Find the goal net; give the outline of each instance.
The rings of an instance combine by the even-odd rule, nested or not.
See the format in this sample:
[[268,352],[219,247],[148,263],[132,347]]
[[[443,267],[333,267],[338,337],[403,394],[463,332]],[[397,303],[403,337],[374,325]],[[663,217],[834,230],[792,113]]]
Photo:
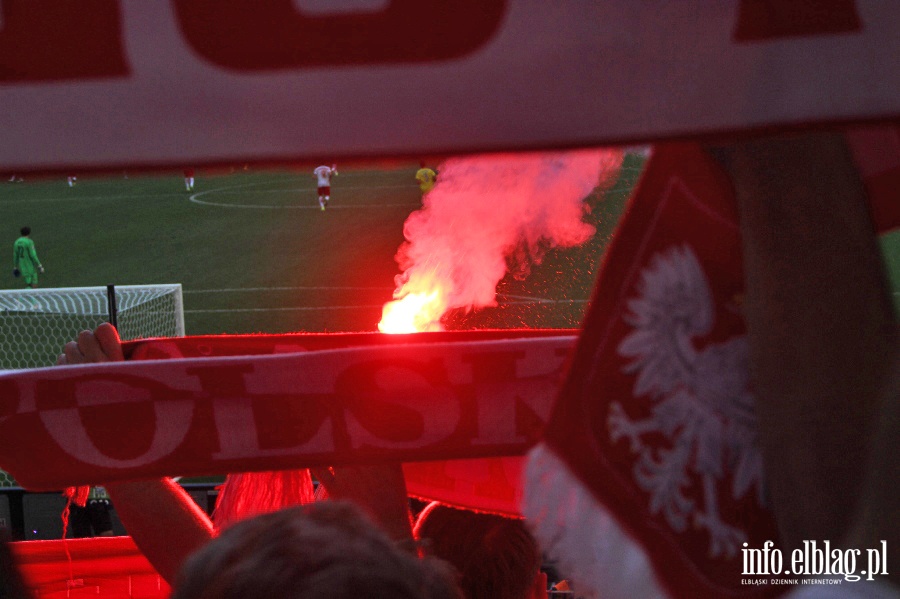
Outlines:
[[[53,366],[65,343],[74,339],[80,331],[92,329],[109,319],[107,287],[84,287],[11,290],[0,291],[0,369],[18,369]],[[131,285],[115,286],[115,303],[117,307],[117,326],[122,340],[151,337],[184,336],[182,292],[180,284],[163,285]]]

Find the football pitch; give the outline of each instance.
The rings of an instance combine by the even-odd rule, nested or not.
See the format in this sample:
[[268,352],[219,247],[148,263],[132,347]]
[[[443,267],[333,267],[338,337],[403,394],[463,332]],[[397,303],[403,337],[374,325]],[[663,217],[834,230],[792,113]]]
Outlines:
[[[0,184],[0,209],[9,247],[23,225],[30,226],[40,259],[48,271],[39,279],[41,288],[182,283],[187,334],[375,331],[384,303],[390,301],[399,269],[393,257],[403,240],[403,223],[409,214],[421,207],[421,195],[414,178],[417,164],[375,169],[342,170],[332,183],[332,200],[326,212],[319,211],[312,169],[198,173],[194,192],[186,192],[181,173],[148,175],[132,174],[83,177],[70,189],[64,177]],[[595,191],[587,200],[591,210],[587,218],[598,231],[584,247],[550,251],[524,281],[507,275],[498,286],[498,307],[448,314],[447,328],[578,327],[586,309],[602,255],[645,160],[639,154],[628,154],[616,184],[603,193]],[[881,238],[896,303],[900,303],[900,233]],[[21,280],[13,278],[9,268],[0,285],[2,289],[21,288]]]
[[[79,178],[71,189],[63,178],[0,184],[0,206],[10,248],[22,226],[29,226],[46,273],[40,276],[40,288],[182,283],[187,335],[230,333],[317,331],[375,331],[384,304],[392,299],[395,276],[400,272],[394,257],[403,239],[403,224],[409,214],[421,207],[421,194],[414,178],[417,163],[378,169],[341,170],[332,182],[332,199],[325,213],[318,208],[315,179],[311,172],[282,170],[198,173],[194,192],[185,191],[182,173],[148,175],[128,174]],[[629,154],[617,182],[607,192],[591,194],[589,221],[597,226],[597,233],[584,247],[550,251],[523,282],[508,275],[498,286],[498,307],[448,315],[448,328],[529,327],[578,327],[587,305],[601,257],[627,197],[639,176],[644,158]],[[7,271],[0,288],[13,290],[23,285]]]

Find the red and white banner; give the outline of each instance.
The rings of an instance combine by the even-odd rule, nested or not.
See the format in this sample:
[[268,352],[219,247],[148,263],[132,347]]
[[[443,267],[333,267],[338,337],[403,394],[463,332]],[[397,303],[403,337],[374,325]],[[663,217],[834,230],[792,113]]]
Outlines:
[[[552,407],[575,337],[554,331],[519,331],[497,340],[498,332],[486,332],[482,341],[477,332],[409,335],[405,343],[385,335],[363,335],[388,344],[293,353],[137,361],[49,368],[0,375],[0,464],[28,489],[41,490],[167,475],[197,475],[386,461],[415,461],[522,455],[535,441]],[[189,346],[215,356],[215,338],[191,338],[142,342],[128,348],[130,353],[172,357],[174,347],[190,354]],[[301,344],[303,335],[286,335],[280,343],[279,336],[218,338],[232,352],[244,341],[246,353],[270,353]],[[311,335],[323,344],[327,335]]]
[[[623,542],[617,553],[644,552],[652,568],[641,578],[655,575],[671,596],[750,597],[772,592],[767,588],[740,586],[741,542],[754,546],[778,537],[774,519],[766,504],[754,398],[749,386],[749,354],[742,311],[743,271],[736,207],[730,182],[714,161],[693,143],[657,146],[604,259],[594,297],[573,361],[571,372],[548,424],[543,443],[561,461],[547,463],[554,474],[567,469],[597,504],[593,509],[607,514],[632,542]],[[577,559],[576,552],[601,553],[583,545],[605,542],[602,530],[569,546],[565,537],[580,533],[576,530],[556,531],[557,538],[543,538],[554,533],[548,524],[566,518],[536,489],[524,514],[538,525],[539,541],[565,560]],[[570,565],[575,580],[602,576]]]
[[393,0],[161,1],[129,0],[4,0],[0,5],[0,164],[9,171],[145,168],[253,162],[319,161],[326,157],[388,157],[611,144],[819,123],[894,119],[900,116],[900,4],[881,0],[721,0],[709,2],[611,0],[602,2],[519,0]]
[[[522,456],[508,456],[432,461],[411,461],[403,464],[406,486],[410,496],[430,501],[437,500],[460,507],[515,516],[519,515],[523,487],[521,478],[524,460]],[[413,342],[426,343],[447,339],[444,333],[418,333],[414,335],[387,335],[379,333],[353,333],[313,334],[305,333],[293,335],[256,335],[200,336],[132,342],[125,342],[124,349],[129,359],[160,359],[196,357],[215,357],[239,355],[261,355],[278,353],[332,349],[351,346],[394,345]],[[570,335],[571,330],[499,330],[457,331],[451,334],[455,342]],[[544,421],[548,412],[536,410],[529,416]],[[520,410],[517,417],[522,418],[526,413]]]
[[[540,543],[579,581],[594,583],[610,597],[657,596],[665,591],[674,597],[770,597],[787,591],[784,587],[741,585],[742,546],[758,547],[780,537],[767,501],[755,403],[750,381],[750,358],[743,312],[744,277],[737,209],[732,184],[720,166],[696,143],[674,143],[657,145],[605,255],[595,291],[566,382],[529,467],[524,512],[536,527]],[[900,226],[900,136],[896,127],[851,129],[846,136],[867,192],[874,229],[880,233]]]

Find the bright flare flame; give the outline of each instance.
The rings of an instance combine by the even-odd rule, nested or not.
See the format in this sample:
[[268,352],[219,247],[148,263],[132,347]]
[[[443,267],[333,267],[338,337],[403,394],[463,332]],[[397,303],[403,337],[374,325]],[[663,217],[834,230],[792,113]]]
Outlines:
[[428,293],[410,293],[399,299],[388,303],[383,307],[382,318],[378,325],[378,329],[383,333],[398,334],[432,331],[439,331],[443,329],[439,321],[446,309],[447,304],[438,288]]

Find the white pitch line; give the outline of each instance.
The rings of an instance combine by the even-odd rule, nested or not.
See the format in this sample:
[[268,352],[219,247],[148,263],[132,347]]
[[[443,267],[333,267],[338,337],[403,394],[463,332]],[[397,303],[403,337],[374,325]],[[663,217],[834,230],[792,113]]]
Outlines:
[[[167,192],[163,193],[131,194],[104,196],[80,196],[74,199],[76,201],[113,201],[133,199],[169,197],[176,198],[183,197],[183,192]],[[16,199],[16,198],[4,200],[4,203],[43,202],[58,202],[60,201],[73,202],[73,196],[67,197],[33,198]]]
[[503,297],[531,301],[529,302],[546,303],[555,303],[556,300],[554,300],[547,298],[542,298],[530,296],[526,296],[503,294],[497,294],[498,297]]
[[[340,190],[379,189],[412,189],[411,185],[375,185],[355,186],[342,186],[335,189]],[[294,193],[312,191],[317,191],[317,186],[304,186],[302,187],[296,187],[275,189],[257,190],[252,193]],[[199,192],[193,195],[198,195],[215,191],[217,193],[225,195],[229,194],[236,195],[244,192],[235,191],[231,191],[226,188],[223,190],[210,190],[207,192]]]
[[[276,291],[343,291],[366,290],[392,292],[390,288],[386,287],[364,286],[283,286],[281,287],[255,287],[183,290],[182,294],[201,294],[230,293]],[[525,304],[561,304],[586,303],[590,301],[586,299],[558,299],[499,293],[496,298],[503,300],[508,298],[514,301],[503,301],[504,305]]]
[[[305,210],[320,211],[318,204],[312,205],[259,205],[231,204],[191,200],[195,203],[212,207],[254,209],[282,209]],[[359,204],[347,205],[339,204],[337,205],[329,204],[327,211],[340,210],[367,209],[373,208],[377,209],[398,207],[407,208],[414,208],[420,206],[420,204],[404,203],[384,203],[382,204]]]
[[385,304],[377,304],[375,305],[334,306],[307,306],[291,307],[269,308],[246,308],[224,309],[185,309],[183,313],[222,313],[245,312],[274,312],[297,311],[314,311],[337,310],[355,310],[367,308],[381,308]]
[[[299,311],[323,311],[346,310],[355,310],[369,308],[381,308],[385,304],[370,305],[318,306],[306,306],[290,307],[268,308],[245,308],[223,309],[185,309],[184,314],[215,313],[254,312],[276,312]],[[502,302],[501,305],[517,305],[540,304],[555,303],[553,304],[566,303],[586,303],[590,300],[556,300],[551,302],[543,301],[522,301]]]
[[[209,194],[232,194],[239,193],[235,190],[265,184],[260,182],[237,186],[225,187],[198,192],[189,196],[189,201],[196,204],[215,207],[230,208],[263,209],[284,209],[321,210],[317,203],[284,205],[248,204],[224,203],[198,199]],[[418,202],[414,203],[408,202],[404,203],[358,204],[345,205],[338,203],[329,206],[328,210],[341,210],[363,208],[377,208],[400,207],[409,208],[422,205]],[[338,187],[337,190],[343,189],[347,190],[366,189],[409,189],[413,185],[388,185],[386,186],[358,186]],[[296,193],[313,191],[317,188],[304,186],[299,188],[280,190],[259,190],[254,193]]]
[[541,304],[574,304],[587,303],[591,300],[583,299],[559,299],[537,298],[530,298],[526,296],[504,296],[507,297],[519,297],[518,301],[503,302],[504,305],[528,304],[532,304],[536,303]]
[[386,286],[380,287],[342,286],[298,286],[294,287],[258,287],[236,288],[209,289],[187,290],[183,290],[183,294],[194,293],[213,293],[236,292],[282,291],[303,290],[315,291],[318,290],[390,290]]

